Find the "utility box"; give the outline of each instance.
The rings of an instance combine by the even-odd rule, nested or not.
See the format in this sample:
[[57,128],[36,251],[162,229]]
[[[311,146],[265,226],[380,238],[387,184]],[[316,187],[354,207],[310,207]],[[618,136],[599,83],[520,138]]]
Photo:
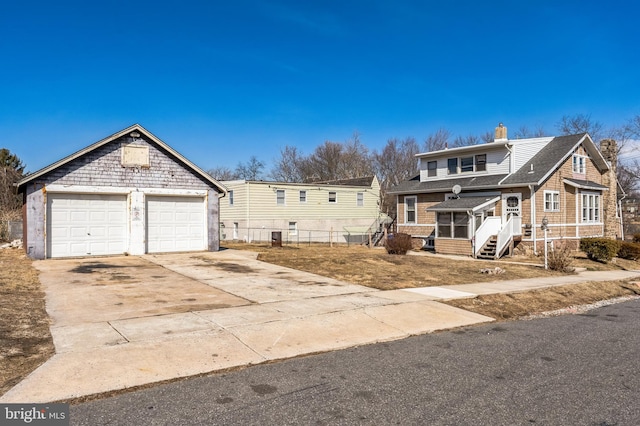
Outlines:
[[271,237],[272,247],[282,247],[282,232],[280,231],[273,231]]

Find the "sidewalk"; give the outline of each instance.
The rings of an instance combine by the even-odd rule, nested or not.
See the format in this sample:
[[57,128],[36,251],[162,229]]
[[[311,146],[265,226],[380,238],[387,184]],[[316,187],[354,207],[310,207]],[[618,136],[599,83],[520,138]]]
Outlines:
[[[493,321],[487,317],[442,304],[440,300],[495,293],[518,292],[539,288],[591,281],[608,281],[640,277],[640,271],[608,271],[604,272],[583,272],[575,276],[540,278],[449,286],[383,291],[357,286],[345,294],[314,295],[294,300],[284,298],[240,306],[89,323],[73,327],[51,327],[57,353],[16,386],[1,397],[0,402],[48,402],[59,401],[228,369],[310,354],[399,339],[430,332]],[[162,267],[172,269],[170,259]]]

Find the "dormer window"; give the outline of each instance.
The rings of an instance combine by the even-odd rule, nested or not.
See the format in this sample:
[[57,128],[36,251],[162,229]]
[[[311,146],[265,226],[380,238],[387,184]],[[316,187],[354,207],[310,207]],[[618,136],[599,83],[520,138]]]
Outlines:
[[[479,154],[465,157],[455,158],[448,158],[447,163],[448,174],[468,173],[475,172],[481,172],[486,171],[486,154]],[[431,176],[430,174],[427,176]]]
[[581,155],[574,154],[573,156],[572,165],[572,169],[573,173],[580,174],[586,174],[586,157]]
[[437,174],[437,161],[428,161],[427,164],[427,176],[430,177],[435,177]]

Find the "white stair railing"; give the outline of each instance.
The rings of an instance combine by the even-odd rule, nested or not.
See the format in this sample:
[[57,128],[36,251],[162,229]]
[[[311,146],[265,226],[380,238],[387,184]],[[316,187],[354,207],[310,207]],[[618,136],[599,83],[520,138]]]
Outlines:
[[491,216],[486,218],[484,222],[481,225],[476,231],[474,238],[475,238],[475,244],[474,255],[478,254],[484,246],[491,236],[498,234],[501,228],[501,218],[498,216]]

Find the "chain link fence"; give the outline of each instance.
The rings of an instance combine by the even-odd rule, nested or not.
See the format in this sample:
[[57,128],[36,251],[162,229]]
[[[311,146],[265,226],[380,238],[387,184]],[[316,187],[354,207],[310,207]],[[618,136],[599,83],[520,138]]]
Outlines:
[[283,245],[310,245],[313,243],[324,243],[347,244],[347,245],[368,243],[371,234],[367,229],[317,230],[306,230],[298,229],[294,231],[293,230],[277,228],[241,228],[235,229],[221,228],[220,237],[222,244],[225,241],[240,241],[250,243],[273,243],[274,233],[280,233],[281,241]]

